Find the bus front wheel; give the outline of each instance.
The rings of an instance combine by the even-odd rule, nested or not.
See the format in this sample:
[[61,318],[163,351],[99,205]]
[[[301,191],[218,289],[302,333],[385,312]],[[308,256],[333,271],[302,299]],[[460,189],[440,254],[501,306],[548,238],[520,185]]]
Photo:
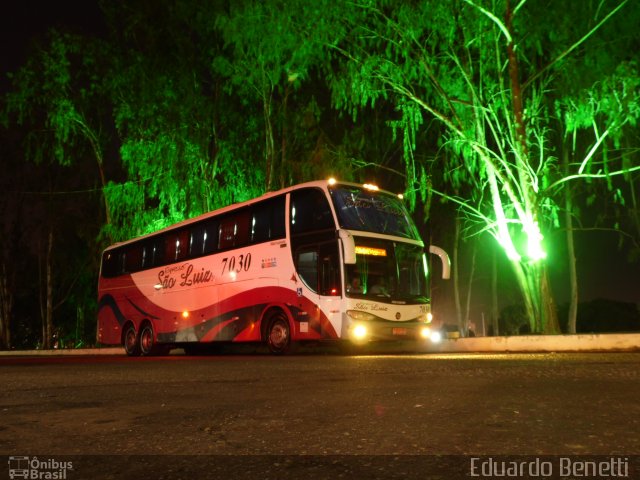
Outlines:
[[125,329],[123,337],[123,344],[125,351],[128,356],[138,356],[140,353],[137,334],[135,328],[131,323]]
[[271,352],[275,354],[281,354],[286,353],[289,349],[291,344],[290,335],[290,327],[287,318],[282,314],[276,314],[271,318],[267,329],[266,336],[268,346]]

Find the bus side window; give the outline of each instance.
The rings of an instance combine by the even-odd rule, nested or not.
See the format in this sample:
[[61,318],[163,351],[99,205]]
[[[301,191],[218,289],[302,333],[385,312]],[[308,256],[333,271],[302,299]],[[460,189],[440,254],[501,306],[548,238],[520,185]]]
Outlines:
[[317,247],[313,247],[311,248],[306,248],[298,250],[295,257],[296,269],[300,277],[309,288],[315,292],[318,292],[318,254]]
[[202,254],[205,255],[210,254],[216,251],[218,240],[218,221],[214,219],[207,221],[204,225],[204,232],[203,247]]
[[142,254],[142,268],[144,269],[151,268],[160,264],[162,260],[161,257],[161,253],[163,250],[163,246],[161,242],[161,238],[153,238],[145,243],[143,247]]
[[291,210],[290,214],[291,234],[298,234],[319,230],[334,229],[335,225],[329,204],[324,194],[321,190],[314,188],[309,188],[292,192],[291,197]]
[[249,210],[243,210],[234,215],[221,220],[219,229],[218,244],[219,249],[226,249],[234,247],[239,247],[248,245],[249,241],[251,214]]
[[187,256],[189,248],[189,237],[187,230],[169,233],[166,238],[165,249],[165,263],[171,263],[185,259]]
[[125,269],[126,259],[126,253],[123,249],[119,249],[116,254],[116,259],[117,263],[115,276],[116,275],[117,276],[126,273],[126,267]]
[[283,238],[285,235],[285,197],[282,196],[255,204],[252,209],[252,213],[250,239],[251,243],[260,243],[275,239]]
[[131,273],[139,271],[142,267],[142,246],[139,244],[133,244],[128,247],[126,252],[125,259],[125,271]]
[[235,238],[234,246],[237,247],[245,246],[249,244],[250,226],[251,218],[251,214],[249,210],[245,210],[238,213],[236,217],[236,221]]
[[271,240],[284,238],[286,234],[285,223],[285,196],[276,197],[272,202],[270,230],[270,235],[269,239]]
[[165,235],[164,253],[163,264],[171,263],[175,261],[175,257],[177,236],[174,234],[170,233]]
[[232,217],[224,219],[220,222],[218,238],[218,248],[221,250],[233,247],[234,243],[235,235],[235,219]]
[[341,288],[339,256],[337,243],[331,242],[318,245],[311,245],[302,247],[297,250],[295,254],[295,265],[297,273],[306,285],[315,292],[327,296],[339,296],[341,293]]
[[120,256],[117,251],[111,250],[103,254],[102,263],[102,270],[101,268],[102,277],[107,278],[114,277],[119,274],[118,269],[118,260]]
[[176,237],[176,247],[175,260],[178,261],[185,259],[187,257],[189,249],[189,232],[186,230],[182,230],[177,233]]
[[216,250],[218,241],[218,223],[214,219],[197,224],[191,228],[190,235],[189,256],[193,257],[197,257],[210,254]]
[[204,224],[197,224],[192,227],[190,231],[189,250],[189,257],[197,257],[203,255],[205,245],[207,237],[207,233]]
[[321,244],[320,251],[320,294],[330,296],[339,296],[341,293],[340,269],[338,248],[336,243]]

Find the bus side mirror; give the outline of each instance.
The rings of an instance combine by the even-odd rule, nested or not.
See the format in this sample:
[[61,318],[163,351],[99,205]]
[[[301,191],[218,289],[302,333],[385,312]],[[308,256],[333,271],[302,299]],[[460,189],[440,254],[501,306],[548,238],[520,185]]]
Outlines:
[[450,279],[450,268],[451,266],[450,259],[446,251],[443,249],[434,245],[429,245],[429,252],[436,255],[440,258],[442,265],[442,279]]
[[343,230],[339,230],[339,236],[342,242],[344,257],[344,264],[356,264],[355,241],[352,235],[347,231]]

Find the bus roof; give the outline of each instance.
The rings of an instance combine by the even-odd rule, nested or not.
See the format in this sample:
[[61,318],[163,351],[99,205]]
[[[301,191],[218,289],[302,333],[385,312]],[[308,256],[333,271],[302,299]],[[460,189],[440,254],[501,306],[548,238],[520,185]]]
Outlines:
[[266,193],[260,196],[242,202],[234,203],[224,207],[204,213],[198,216],[187,219],[170,225],[161,229],[120,242],[117,242],[107,247],[105,251],[143,239],[152,237],[156,235],[176,229],[185,226],[238,209],[274,197],[285,194],[289,192],[303,188],[314,187],[319,187],[324,188],[334,185],[343,185],[364,188],[368,187],[379,192],[394,195],[394,193],[384,190],[378,188],[369,184],[362,184],[351,182],[339,181],[332,178],[330,179],[311,181],[298,184],[275,191]]

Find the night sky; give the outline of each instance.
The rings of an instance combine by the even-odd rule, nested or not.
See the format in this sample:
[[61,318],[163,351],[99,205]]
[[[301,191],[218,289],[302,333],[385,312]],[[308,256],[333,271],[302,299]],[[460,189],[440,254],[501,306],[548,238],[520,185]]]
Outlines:
[[32,0],[27,0],[20,2],[12,2],[4,6],[1,14],[0,43],[3,70],[14,70],[27,55],[29,47],[34,40],[44,35],[50,27],[66,27],[78,32],[86,32],[101,28],[100,11],[96,1],[69,2],[71,1],[52,2]]
[[[602,298],[640,304],[640,275],[638,263],[632,264],[627,261],[627,251],[619,249],[617,235],[612,232],[576,232],[576,254],[579,284],[579,295],[580,301],[588,301]],[[567,302],[569,298],[569,285],[562,289],[562,285],[557,279],[553,284],[557,291],[557,303]],[[554,270],[561,270],[555,266]]]

